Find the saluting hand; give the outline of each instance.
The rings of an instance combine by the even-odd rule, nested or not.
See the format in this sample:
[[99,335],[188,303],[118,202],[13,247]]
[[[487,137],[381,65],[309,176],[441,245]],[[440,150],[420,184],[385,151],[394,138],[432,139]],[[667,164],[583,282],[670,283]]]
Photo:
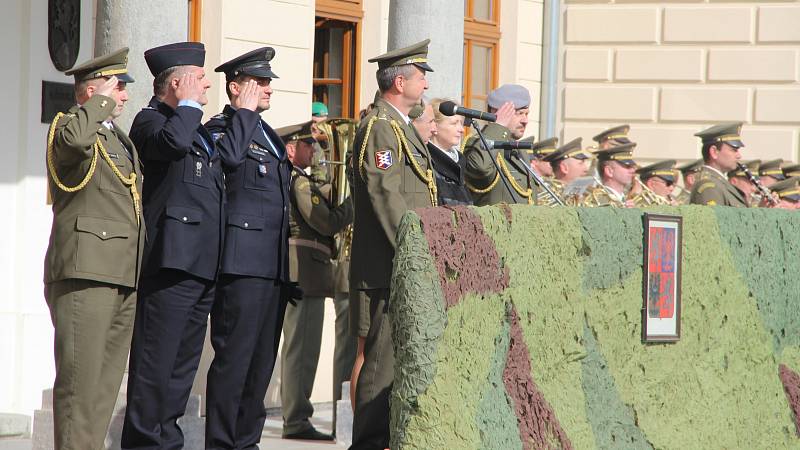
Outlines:
[[185,100],[191,100],[200,103],[205,90],[204,86],[199,81],[196,74],[192,73],[185,73],[177,80],[177,86],[175,91],[175,95],[178,101]]
[[232,96],[231,103],[232,106],[237,109],[247,109],[253,111],[257,109],[259,101],[258,83],[255,80],[251,79],[240,88],[238,95]]
[[102,84],[96,88],[95,93],[101,95],[105,96],[110,97],[112,92],[115,90],[119,82],[117,76],[112,76]]
[[505,102],[496,112],[496,123],[505,127],[508,128],[516,112],[514,106],[513,102]]

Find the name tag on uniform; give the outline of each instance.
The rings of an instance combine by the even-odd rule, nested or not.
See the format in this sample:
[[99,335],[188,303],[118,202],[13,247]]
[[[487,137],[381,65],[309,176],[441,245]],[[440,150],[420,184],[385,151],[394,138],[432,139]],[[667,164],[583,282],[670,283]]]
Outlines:
[[254,153],[260,156],[266,156],[267,152],[258,146],[254,144],[250,144],[249,149]]
[[108,156],[112,159],[119,159],[119,158],[118,154],[114,153],[108,152]]

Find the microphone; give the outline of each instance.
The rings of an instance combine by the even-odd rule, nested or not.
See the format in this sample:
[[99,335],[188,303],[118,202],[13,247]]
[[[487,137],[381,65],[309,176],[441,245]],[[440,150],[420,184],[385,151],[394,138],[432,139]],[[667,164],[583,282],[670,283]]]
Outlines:
[[527,141],[500,141],[486,140],[487,145],[492,149],[532,149],[534,144],[533,142]]
[[460,115],[469,118],[487,121],[491,122],[495,122],[497,118],[495,114],[476,110],[462,107],[451,101],[445,101],[440,104],[439,111],[443,114],[447,116]]

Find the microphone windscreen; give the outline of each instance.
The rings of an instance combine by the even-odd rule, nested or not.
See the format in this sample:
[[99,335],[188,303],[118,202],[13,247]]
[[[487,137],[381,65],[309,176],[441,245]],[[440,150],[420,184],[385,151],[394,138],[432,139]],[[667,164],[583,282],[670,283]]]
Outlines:
[[439,111],[443,114],[447,116],[451,116],[455,115],[457,110],[458,106],[457,104],[451,101],[444,101],[439,106]]

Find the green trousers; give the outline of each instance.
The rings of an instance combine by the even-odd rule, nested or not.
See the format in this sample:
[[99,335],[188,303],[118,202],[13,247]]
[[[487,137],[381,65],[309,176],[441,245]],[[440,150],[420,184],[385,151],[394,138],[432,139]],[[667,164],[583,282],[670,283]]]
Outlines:
[[[283,326],[283,342],[281,352],[281,395],[282,413],[284,421],[283,434],[295,434],[312,428],[309,418],[313,415],[314,409],[310,400],[319,360],[324,316],[325,297],[305,297],[295,305],[287,305]],[[356,340],[349,332],[349,301],[346,295],[335,300],[334,306],[336,312],[333,378],[334,388],[334,400],[341,399],[341,382],[349,380],[355,358]]]
[[48,284],[45,292],[55,333],[54,348],[56,375],[53,391],[54,427],[55,450],[96,450],[105,449],[104,441],[119,391],[129,351],[136,304],[136,295],[134,289],[81,279],[69,279]]

